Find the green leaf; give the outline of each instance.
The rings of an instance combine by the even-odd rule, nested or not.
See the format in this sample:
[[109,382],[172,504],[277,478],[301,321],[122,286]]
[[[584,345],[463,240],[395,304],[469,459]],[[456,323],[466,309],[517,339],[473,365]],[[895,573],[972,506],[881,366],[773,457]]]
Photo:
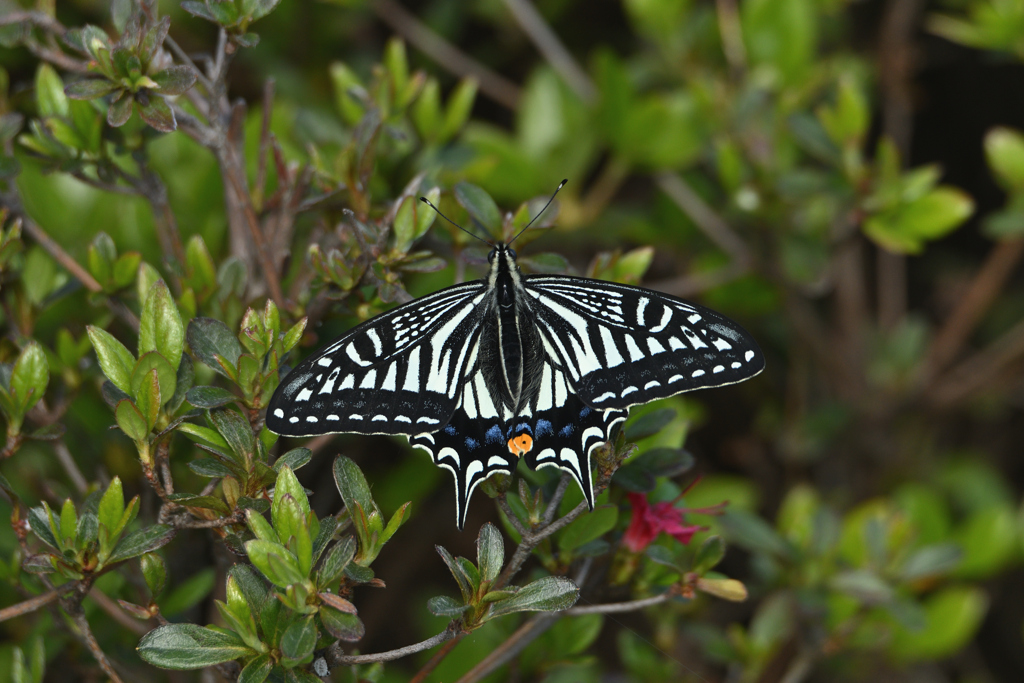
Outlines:
[[500,531],[492,523],[486,523],[481,527],[477,541],[477,550],[478,564],[481,576],[484,581],[493,581],[500,573],[504,560],[504,546]]
[[794,553],[792,547],[764,520],[751,513],[737,509],[731,509],[718,518],[718,522],[727,538],[738,545],[752,551],[761,552],[783,558],[792,558]]
[[153,599],[159,596],[162,592],[166,583],[167,572],[165,563],[159,555],[155,553],[145,553],[140,558],[140,562],[143,575],[146,585]]
[[322,621],[326,630],[334,637],[347,642],[358,642],[365,634],[365,626],[358,616],[342,612],[327,606],[322,606],[319,612]]
[[[140,392],[149,389],[149,374],[156,372],[160,401],[171,398],[175,393],[177,386],[177,374],[174,366],[157,351],[150,351],[141,356],[136,363],[132,373],[132,393],[137,399],[141,396]],[[159,410],[159,404],[154,407]]]
[[478,87],[477,81],[472,78],[463,78],[449,97],[443,125],[439,137],[439,142],[445,142],[452,138],[461,130],[471,113]]
[[967,586],[949,586],[928,597],[924,603],[926,624],[925,628],[913,631],[899,625],[894,629],[889,652],[894,658],[904,661],[931,661],[947,657],[962,649],[975,635],[988,609],[989,599],[982,588]]
[[177,430],[196,441],[204,442],[214,448],[226,455],[232,453],[231,448],[221,435],[216,431],[207,427],[193,424],[188,422],[183,422],[177,425]]
[[471,601],[476,592],[476,585],[461,563],[454,558],[446,549],[436,544],[435,548],[451,571],[459,587],[463,598],[463,602],[468,603]]
[[42,541],[54,549],[60,549],[61,545],[57,539],[53,529],[48,511],[48,507],[42,506],[40,507],[30,508],[28,517],[29,525],[35,535]]
[[347,536],[332,547],[320,568],[317,582],[319,587],[325,587],[339,579],[354,556],[356,548],[355,537]]
[[985,151],[988,163],[994,172],[997,179],[1004,188],[1011,192],[1024,193],[1024,134],[1016,130],[1004,127],[995,127],[987,133],[984,140]]
[[245,548],[251,562],[272,583],[282,588],[302,581],[306,578],[300,571],[294,556],[282,545],[266,540],[256,539],[245,542]]
[[664,448],[656,448],[645,452],[620,467],[613,476],[613,481],[617,484],[630,491],[647,493],[654,489],[657,477],[674,477],[691,470],[695,462],[692,455],[684,449]]
[[237,338],[221,320],[200,317],[191,320],[187,328],[187,339],[189,347],[196,356],[205,364],[219,374],[227,376],[216,357],[220,356],[228,363],[233,366],[237,365],[238,359],[242,352],[242,348]]
[[675,408],[669,407],[651,411],[627,422],[624,429],[626,441],[635,442],[656,434],[671,423],[678,416],[678,412]]
[[250,660],[243,668],[238,676],[237,683],[263,683],[269,675],[274,666],[269,654],[265,653]]
[[103,97],[119,89],[118,85],[104,78],[97,79],[84,79],[77,81],[71,83],[65,87],[64,91],[68,98],[78,100],[89,100]]
[[174,494],[168,494],[167,499],[180,505],[188,507],[213,510],[224,516],[230,515],[231,511],[223,500],[214,496],[203,496],[190,493],[176,493]]
[[116,128],[124,125],[130,118],[133,110],[134,98],[128,91],[121,91],[120,96],[113,100],[110,104],[107,113],[107,121],[110,126]]
[[218,408],[238,400],[234,394],[227,390],[219,387],[209,386],[195,386],[188,390],[185,398],[192,405],[199,408],[212,409]]
[[144,442],[150,431],[146,419],[134,404],[128,398],[120,401],[115,409],[115,417],[118,427],[130,438],[137,442]]
[[107,488],[99,502],[97,513],[99,523],[111,531],[116,529],[120,521],[125,509],[122,484],[119,477],[115,476]]
[[511,613],[525,611],[556,611],[566,609],[575,604],[579,595],[579,589],[570,579],[559,576],[549,576],[540,579],[520,589],[513,597],[494,603],[488,615],[489,619]]
[[455,187],[454,193],[457,200],[468,212],[472,218],[490,234],[494,236],[499,234],[501,223],[501,215],[499,209],[488,193],[478,186],[465,182],[459,182]]
[[312,451],[307,448],[300,447],[291,450],[280,456],[273,466],[274,470],[279,472],[283,467],[287,466],[293,471],[298,469],[309,463],[312,457]]
[[187,670],[198,669],[241,658],[253,652],[237,638],[212,629],[184,623],[161,626],[143,636],[137,648],[141,658],[148,663],[161,668],[175,670]]
[[469,605],[463,604],[453,598],[446,596],[437,596],[429,599],[427,605],[429,611],[436,616],[441,616],[453,618],[460,615],[469,609]]
[[69,106],[67,96],[65,95],[63,82],[57,72],[49,65],[44,63],[39,66],[36,76],[36,99],[40,117],[50,117],[54,116],[65,117],[69,116]]
[[344,456],[339,456],[335,459],[333,470],[336,486],[346,506],[350,511],[354,511],[357,505],[361,506],[364,512],[368,515],[377,509],[368,484],[361,470],[355,462]]
[[165,597],[160,600],[161,611],[166,616],[172,616],[190,609],[208,596],[213,589],[216,578],[216,572],[211,566],[193,574],[177,586]]
[[726,549],[726,545],[723,539],[719,536],[713,535],[704,540],[700,547],[697,551],[693,561],[691,571],[700,575],[704,574],[719,564],[725,555]]
[[155,550],[164,546],[174,538],[176,532],[174,528],[163,524],[156,524],[131,533],[124,537],[115,548],[108,563],[123,561]]
[[[140,319],[139,344],[139,356],[151,351],[158,351],[172,366],[176,371],[184,348],[184,330],[180,314],[165,283],[160,279],[149,291]],[[169,397],[174,391],[164,394]]]
[[582,515],[567,526],[560,536],[558,542],[559,547],[562,552],[571,552],[577,548],[602,536],[614,527],[618,518],[618,507],[611,505],[598,506],[592,511]]
[[128,349],[115,338],[103,329],[89,325],[86,330],[95,350],[102,370],[107,378],[119,389],[126,394],[132,395],[131,376],[136,362],[135,358]]
[[246,518],[251,531],[259,539],[278,543],[282,542],[277,532],[258,511],[249,508],[246,512]]
[[161,95],[170,96],[175,96],[180,95],[188,90],[195,84],[197,77],[195,73],[190,67],[183,65],[175,65],[158,72],[151,77],[156,84]]
[[154,369],[145,374],[139,375],[139,379],[136,385],[136,377],[133,376],[133,387],[136,399],[135,405],[146,420],[147,431],[151,431],[155,425],[159,416],[161,400],[158,371]]
[[960,547],[953,543],[939,543],[918,548],[906,559],[899,571],[899,575],[902,580],[911,581],[926,577],[933,577],[942,575],[955,569],[962,559],[963,553]]
[[21,351],[13,367],[10,377],[10,389],[11,395],[19,412],[22,416],[44,396],[49,379],[49,368],[45,353],[40,345],[34,341],[30,341]]
[[283,656],[295,660],[301,660],[312,654],[317,638],[315,623],[312,616],[292,623],[285,631],[281,640],[281,651]]
[[154,94],[150,94],[144,105],[140,97],[139,101],[139,113],[141,117],[145,122],[158,131],[167,133],[174,132],[177,128],[175,117],[173,112],[163,98]]
[[922,250],[926,241],[941,237],[958,226],[972,214],[975,206],[969,195],[957,189],[943,186],[933,189],[925,195],[891,210],[870,217],[862,224],[865,234],[885,249],[898,253],[916,254]]
[[217,430],[234,453],[241,458],[251,458],[256,452],[256,440],[248,421],[237,412],[229,409],[210,411],[210,418]]

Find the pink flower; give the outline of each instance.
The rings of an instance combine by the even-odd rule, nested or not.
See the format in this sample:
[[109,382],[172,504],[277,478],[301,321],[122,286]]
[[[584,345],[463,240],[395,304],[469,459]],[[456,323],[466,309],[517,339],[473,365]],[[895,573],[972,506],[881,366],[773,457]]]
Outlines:
[[683,526],[685,509],[676,508],[674,502],[663,502],[650,506],[645,495],[631,492],[627,494],[633,509],[633,516],[622,541],[631,552],[640,553],[662,532],[667,533],[687,545],[695,533],[705,530],[705,526]]

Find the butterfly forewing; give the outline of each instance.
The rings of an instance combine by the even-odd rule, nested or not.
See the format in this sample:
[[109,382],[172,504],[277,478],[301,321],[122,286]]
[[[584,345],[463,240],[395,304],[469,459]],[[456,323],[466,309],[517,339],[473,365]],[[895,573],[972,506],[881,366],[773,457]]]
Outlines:
[[416,434],[441,428],[451,419],[460,398],[468,352],[479,334],[481,309],[478,305],[488,290],[482,282],[454,286],[413,301],[363,323],[292,370],[272,398],[267,413],[267,427],[276,433],[289,436],[305,436],[341,432],[372,434]]
[[559,358],[582,401],[595,408],[623,409],[690,390],[732,384],[756,375],[764,368],[764,359],[752,338],[739,326],[711,310],[654,291],[601,281],[561,276],[533,276],[524,280],[546,349]]

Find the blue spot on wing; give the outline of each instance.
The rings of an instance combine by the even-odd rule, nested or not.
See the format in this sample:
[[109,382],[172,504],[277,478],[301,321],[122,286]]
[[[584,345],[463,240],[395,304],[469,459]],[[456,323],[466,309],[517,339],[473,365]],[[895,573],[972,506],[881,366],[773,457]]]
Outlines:
[[465,437],[465,445],[468,450],[473,450],[477,449],[480,445],[479,441],[471,437]]
[[535,436],[538,438],[554,433],[552,425],[550,421],[541,419],[538,419],[536,425]]
[[563,437],[569,437],[574,433],[575,429],[575,425],[571,424],[568,424],[559,431],[559,435]]
[[503,439],[500,427],[497,425],[493,425],[485,434],[485,443],[492,444],[498,444],[502,443]]

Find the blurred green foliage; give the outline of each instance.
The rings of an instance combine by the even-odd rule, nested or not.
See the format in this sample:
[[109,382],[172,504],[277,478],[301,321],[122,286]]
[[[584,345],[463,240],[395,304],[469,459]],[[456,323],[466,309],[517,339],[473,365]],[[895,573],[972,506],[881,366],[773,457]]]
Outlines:
[[[903,99],[913,80],[905,56],[916,29],[1017,63],[1024,58],[1024,11],[1016,0],[962,0],[901,20],[897,2],[883,4],[877,57],[856,49],[855,6],[844,0],[627,0],[594,6],[572,1],[432,2],[404,9],[390,0],[152,2],[25,2],[0,4],[0,404],[6,431],[0,486],[11,525],[0,533],[0,609],[4,609],[0,681],[43,681],[44,670],[145,670],[212,667],[228,681],[313,680],[335,666],[334,680],[406,680],[418,667],[433,680],[629,680],[850,681],[941,670],[948,680],[1017,680],[1023,611],[999,597],[1024,559],[1024,517],[1017,454],[1022,315],[1016,269],[1024,252],[1024,133],[1004,124],[962,144],[978,149],[1006,200],[992,208],[947,181],[938,164],[915,164]],[[581,493],[547,470],[487,481],[497,512],[474,506],[477,546],[450,533],[448,481],[397,441],[336,440],[356,458],[325,456],[326,442],[281,445],[261,414],[285,370],[309,350],[398,302],[480,274],[485,250],[418,200],[423,194],[451,220],[503,241],[524,227],[565,176],[557,207],[516,241],[529,272],[573,272],[699,298],[742,322],[766,349],[768,372],[740,387],[638,407],[617,440],[597,453],[597,508],[583,513]],[[344,659],[343,643],[376,653],[442,634],[449,644],[387,664]],[[643,510],[659,512],[664,531],[630,549]],[[1017,629],[985,642],[978,634],[985,619]],[[942,262],[942,245],[975,245]],[[621,602],[644,617],[613,618]]]

